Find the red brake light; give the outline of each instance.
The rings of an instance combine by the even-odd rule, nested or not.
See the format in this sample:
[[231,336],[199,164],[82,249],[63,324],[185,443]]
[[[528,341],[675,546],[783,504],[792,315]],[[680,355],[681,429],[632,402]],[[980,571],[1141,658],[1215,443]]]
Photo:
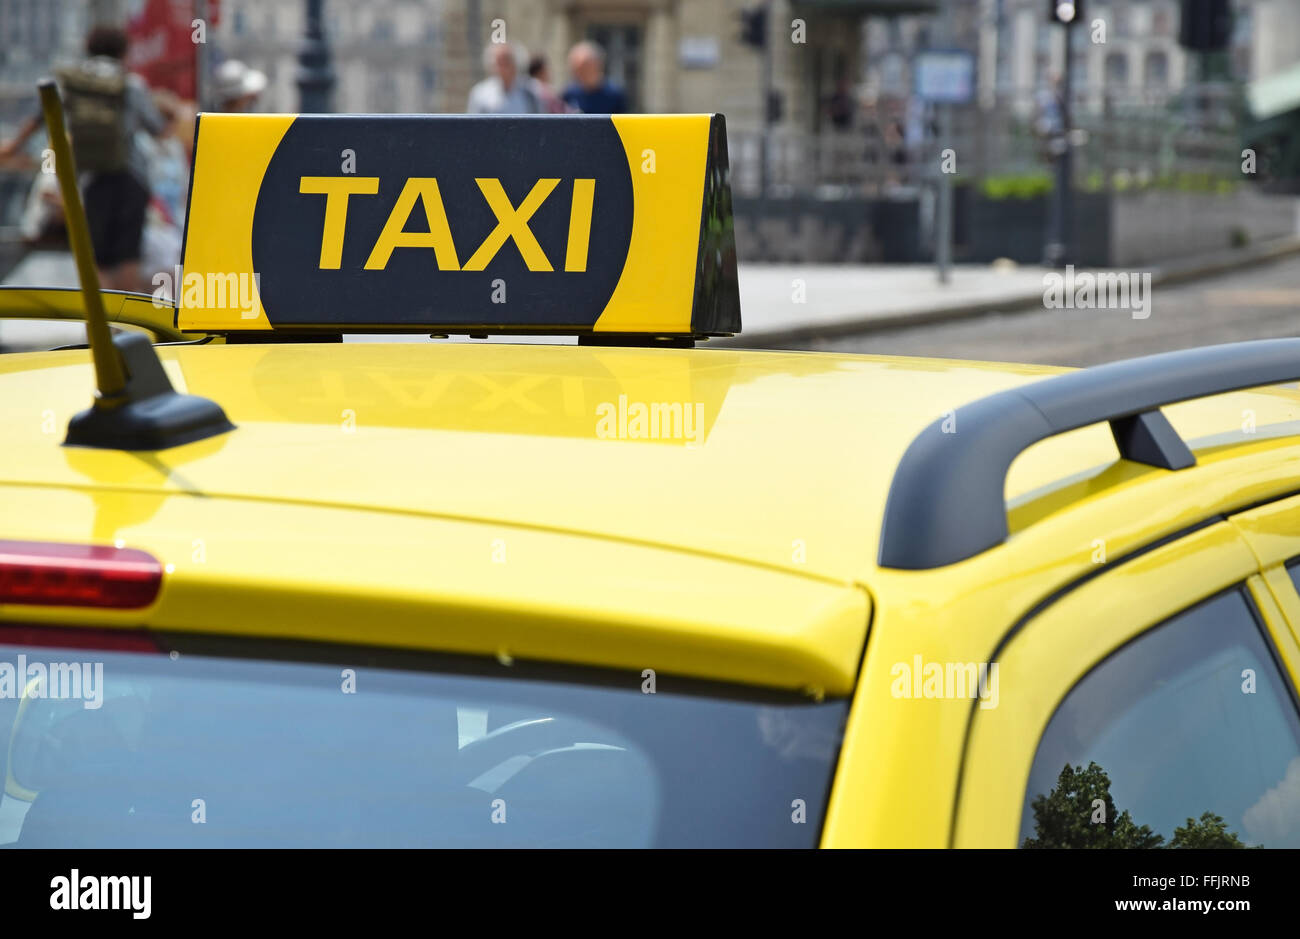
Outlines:
[[142,608],[153,602],[160,590],[163,567],[154,557],[140,550],[107,546],[0,540],[0,603],[76,606],[123,609]]

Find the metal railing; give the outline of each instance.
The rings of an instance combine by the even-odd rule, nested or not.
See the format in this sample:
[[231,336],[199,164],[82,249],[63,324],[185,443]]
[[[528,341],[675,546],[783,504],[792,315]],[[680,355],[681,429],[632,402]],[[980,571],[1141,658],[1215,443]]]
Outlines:
[[[1230,101],[1213,99],[1188,107],[1180,97],[1164,94],[1111,95],[1085,89],[1078,95],[1073,112],[1076,183],[1087,188],[1108,189],[1168,182],[1193,175],[1207,181],[1241,179],[1238,122]],[[938,174],[942,147],[933,118],[911,120],[901,117],[859,119],[848,129],[809,134],[785,126],[772,130],[769,156],[770,195],[872,195],[925,184]],[[954,110],[952,146],[959,178],[980,181],[992,176],[1049,176],[1052,171],[1043,140],[1034,132],[1035,112],[1033,97],[1018,93],[1001,99],[989,107],[973,105]],[[762,132],[733,129],[729,135],[733,189],[742,196],[759,194]]]

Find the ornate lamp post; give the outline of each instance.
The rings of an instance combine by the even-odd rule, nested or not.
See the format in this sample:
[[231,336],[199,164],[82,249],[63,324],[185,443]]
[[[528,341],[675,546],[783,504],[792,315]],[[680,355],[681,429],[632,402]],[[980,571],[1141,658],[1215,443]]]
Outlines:
[[306,15],[304,37],[298,56],[299,66],[296,79],[299,90],[299,110],[303,113],[327,113],[332,111],[332,93],[336,82],[328,45],[322,25],[322,12],[323,0],[306,0]]

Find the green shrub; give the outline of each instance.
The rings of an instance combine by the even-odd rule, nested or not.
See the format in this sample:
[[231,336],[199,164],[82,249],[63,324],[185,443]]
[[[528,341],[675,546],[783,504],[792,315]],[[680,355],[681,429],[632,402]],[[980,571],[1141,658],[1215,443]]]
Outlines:
[[1053,190],[1053,181],[1050,175],[1043,173],[991,176],[985,178],[981,187],[982,194],[992,200],[1017,199],[1029,199],[1045,195]]

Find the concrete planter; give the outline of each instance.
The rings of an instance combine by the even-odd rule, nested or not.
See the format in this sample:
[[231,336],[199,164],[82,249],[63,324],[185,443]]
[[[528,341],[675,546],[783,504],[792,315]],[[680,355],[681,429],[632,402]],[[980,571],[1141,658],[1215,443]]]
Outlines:
[[738,258],[747,262],[812,263],[902,263],[925,260],[921,240],[919,201],[915,196],[873,199],[858,197],[827,199],[802,196],[766,199],[735,197],[733,203]]
[[1115,194],[1111,200],[1109,265],[1117,267],[1136,267],[1241,246],[1234,238],[1234,232],[1244,235],[1249,244],[1293,235],[1297,229],[1297,198],[1260,192],[1244,185],[1231,193],[1222,194],[1161,191]]
[[[967,198],[958,200],[959,218],[955,230],[959,240],[953,251],[958,260],[976,263],[987,263],[1004,257],[1022,264],[1040,264],[1043,260],[1050,205],[1050,195],[1027,198],[991,199],[977,193],[969,193]],[[1082,265],[1106,266],[1109,251],[1111,206],[1109,197],[1103,194],[1075,193],[1075,263]],[[965,219],[959,216],[965,209]]]
[[[1157,190],[1123,193],[1075,193],[1074,262],[1079,265],[1124,268],[1138,268],[1242,246],[1241,237],[1248,245],[1285,237],[1297,232],[1297,198],[1263,194],[1247,186],[1222,194]],[[966,236],[956,250],[958,259],[985,263],[1004,256],[1021,263],[1040,263],[1051,197],[995,200],[972,194],[964,226],[960,221],[955,231]]]
[[[1158,190],[1124,193],[1075,193],[1074,263],[1081,266],[1139,268],[1236,247],[1285,237],[1297,233],[1297,197],[1266,194],[1244,185],[1231,193],[1219,194]],[[734,198],[738,255],[741,260],[786,263],[909,263],[933,261],[932,224],[933,200],[906,193],[895,197],[822,199],[805,196],[768,199]],[[964,185],[955,191],[954,261],[984,264],[1004,257],[1023,264],[1041,264],[1051,197],[991,199]]]

